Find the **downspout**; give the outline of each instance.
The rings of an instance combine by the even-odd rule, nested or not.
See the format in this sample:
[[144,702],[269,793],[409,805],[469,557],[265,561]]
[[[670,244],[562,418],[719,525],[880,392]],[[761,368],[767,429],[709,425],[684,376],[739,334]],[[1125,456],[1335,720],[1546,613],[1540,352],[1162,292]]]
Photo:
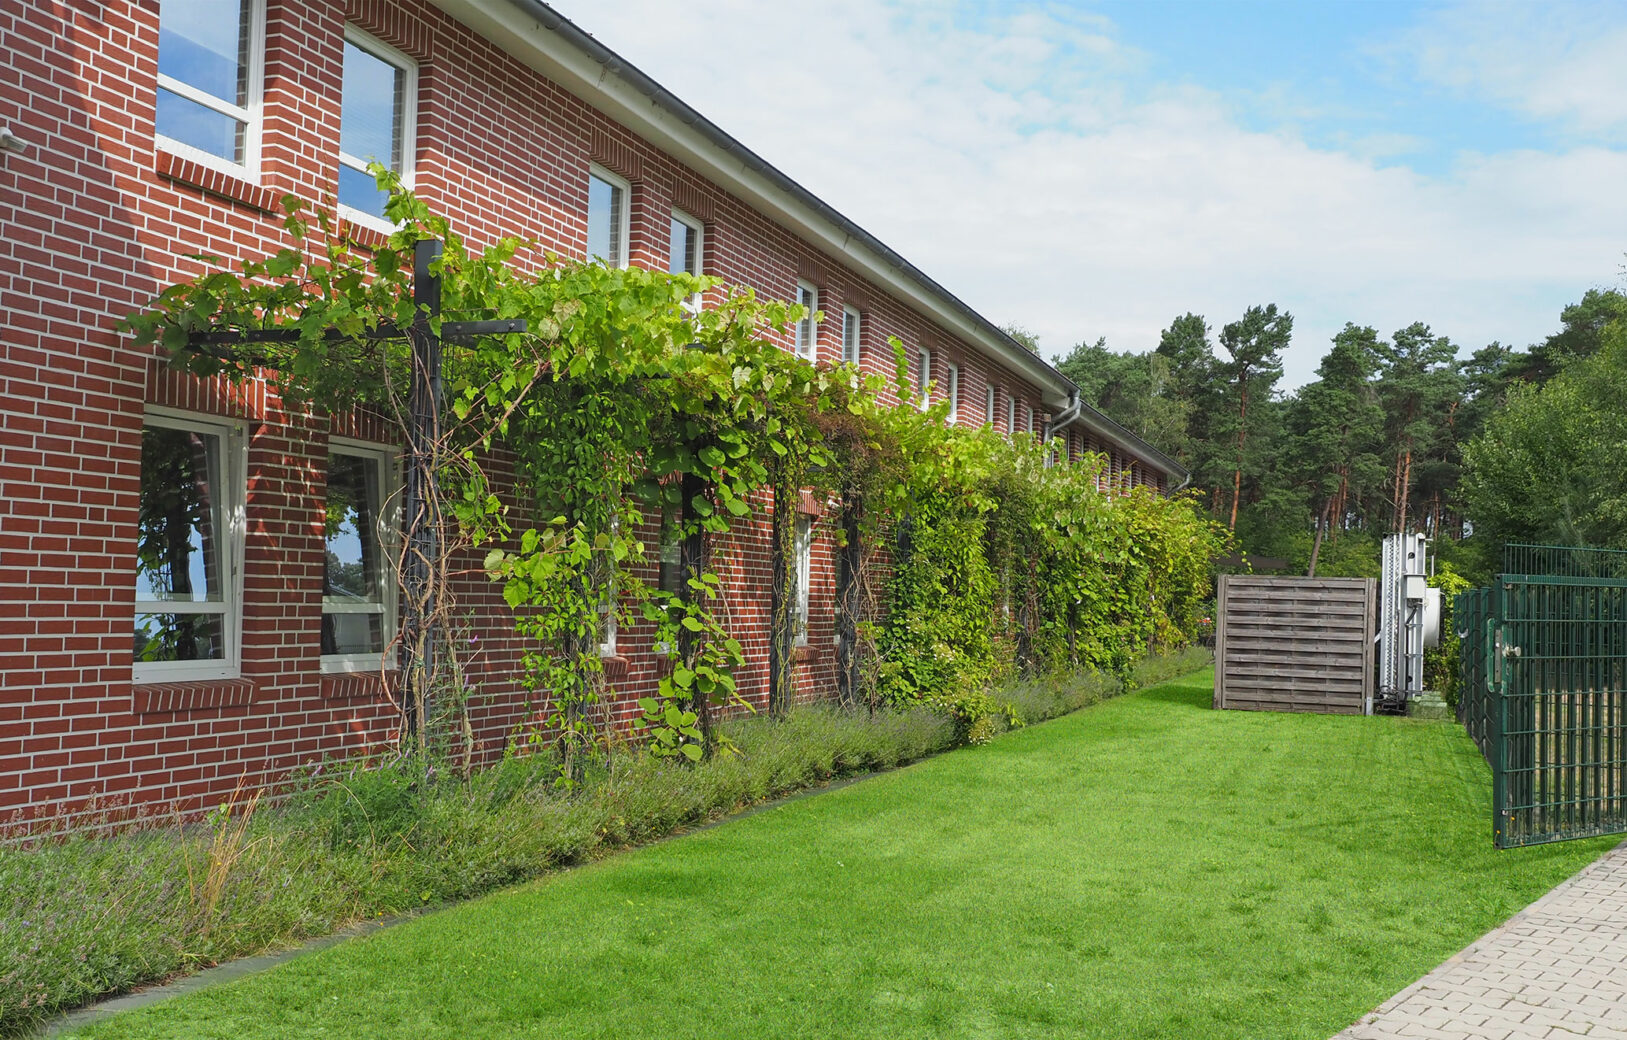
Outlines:
[[[1044,438],[1044,443],[1048,444],[1054,439],[1058,431],[1064,428],[1081,414],[1082,405],[1079,389],[1075,388],[1070,394],[1069,403],[1059,414],[1055,415],[1047,425]],[[1046,456],[1046,466],[1050,465],[1050,455]]]
[[[1048,444],[1054,437],[1057,432],[1078,417],[1082,410],[1082,403],[1079,390],[1076,388],[1070,395],[1070,403],[1048,425],[1045,439]],[[1172,496],[1187,488],[1193,479],[1189,470],[1182,482],[1167,493]]]

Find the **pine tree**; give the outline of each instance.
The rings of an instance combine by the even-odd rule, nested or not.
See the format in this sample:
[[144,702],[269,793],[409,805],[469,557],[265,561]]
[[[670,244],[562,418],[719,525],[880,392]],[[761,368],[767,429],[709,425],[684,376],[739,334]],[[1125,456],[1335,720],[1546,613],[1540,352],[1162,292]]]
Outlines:
[[1340,528],[1350,515],[1353,496],[1359,502],[1362,491],[1383,479],[1383,466],[1378,455],[1384,416],[1371,380],[1378,367],[1378,336],[1374,329],[1347,323],[1318,367],[1318,380],[1301,388],[1290,406],[1289,423],[1293,446],[1291,471],[1307,489],[1315,535],[1307,575],[1314,577],[1325,537]]
[[1241,319],[1223,326],[1219,342],[1227,357],[1218,366],[1228,383],[1229,393],[1236,411],[1235,445],[1229,528],[1235,532],[1249,433],[1249,409],[1251,397],[1258,402],[1268,401],[1282,373],[1280,353],[1290,342],[1293,320],[1288,312],[1279,312],[1274,303],[1263,307],[1251,306]]
[[[1418,321],[1394,334],[1390,343],[1379,345],[1381,365],[1377,387],[1386,415],[1386,437],[1389,445],[1391,474],[1391,532],[1407,531],[1415,485],[1426,468],[1418,464],[1449,461],[1457,449],[1453,429],[1462,396],[1463,380],[1455,359],[1456,347],[1444,336],[1435,336],[1427,324]],[[1437,514],[1442,503],[1437,492],[1434,504]],[[1439,491],[1438,474],[1432,482]]]

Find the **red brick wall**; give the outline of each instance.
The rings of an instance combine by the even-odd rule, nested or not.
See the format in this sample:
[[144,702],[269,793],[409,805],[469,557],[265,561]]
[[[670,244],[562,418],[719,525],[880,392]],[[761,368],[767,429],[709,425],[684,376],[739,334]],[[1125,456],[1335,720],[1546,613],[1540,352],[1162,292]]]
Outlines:
[[[89,797],[112,796],[143,806],[192,808],[219,798],[240,781],[270,783],[297,765],[378,748],[391,737],[396,715],[374,676],[324,676],[319,669],[323,482],[329,433],[368,437],[365,419],[292,413],[261,386],[210,385],[169,372],[115,331],[114,323],[171,282],[200,270],[191,253],[250,258],[284,245],[275,203],[286,192],[316,203],[331,200],[336,174],[342,34],[348,20],[419,62],[415,188],[478,248],[508,234],[530,237],[565,257],[584,254],[588,163],[597,162],[631,182],[633,263],[665,266],[669,209],[675,204],[705,222],[703,271],[771,297],[791,299],[798,276],[821,286],[820,358],[840,359],[842,304],[862,310],[864,367],[891,373],[890,334],[907,344],[913,373],[921,346],[961,368],[961,422],[982,423],[986,380],[1038,407],[1038,389],[991,363],[897,299],[802,242],[429,5],[415,0],[268,0],[259,182],[217,173],[154,148],[158,3],[22,0],[0,8],[0,120],[32,145],[25,154],[0,154],[0,584],[0,818],[70,811]],[[250,444],[241,677],[211,682],[132,685],[133,558],[143,409],[156,404],[244,422]],[[461,584],[458,600],[471,619],[463,651],[481,749],[496,754],[524,716],[515,667],[523,650],[495,588],[475,574]],[[716,551],[730,590],[728,619],[752,656],[740,686],[757,704],[766,698],[767,540],[755,529]],[[824,518],[816,542],[809,648],[799,668],[799,697],[827,697],[834,688],[834,539]],[[616,716],[627,720],[658,674],[647,628],[620,632]]]

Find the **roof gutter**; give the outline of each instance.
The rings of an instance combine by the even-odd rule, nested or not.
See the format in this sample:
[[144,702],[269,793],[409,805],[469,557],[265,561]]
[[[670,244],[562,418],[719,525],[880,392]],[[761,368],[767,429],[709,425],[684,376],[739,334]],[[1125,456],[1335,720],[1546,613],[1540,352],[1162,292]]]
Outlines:
[[[996,359],[1040,387],[1044,408],[1058,410],[1050,426],[1058,430],[1068,422],[1079,423],[1143,456],[1150,465],[1173,476],[1186,472],[1177,464],[1080,399],[1080,389],[1062,373],[872,235],[772,165],[541,0],[431,0],[435,4],[566,89],[593,101],[594,106],[681,159],[692,160],[699,172],[766,211],[777,211],[789,230],[802,232],[812,244],[850,258],[865,274],[922,307],[925,314],[987,348]],[[711,155],[700,144],[717,150]]]
[[[725,154],[705,157],[717,180],[739,193],[743,173],[766,181],[781,197],[763,197],[765,205],[785,210],[787,201],[836,231],[821,236],[833,252],[853,255],[856,247],[874,258],[867,266],[883,276],[880,281],[913,283],[913,288],[897,285],[905,294],[919,298],[923,290],[941,319],[993,350],[1000,360],[1041,387],[1047,408],[1063,403],[1073,385],[1060,372],[868,232],[762,158],[605,45],[540,0],[432,0],[439,7],[499,42],[517,44],[545,58],[543,71],[558,82],[561,73],[593,89],[596,96],[621,101],[622,112],[605,112],[617,121],[654,130],[653,136],[666,139],[674,149],[693,154],[695,142],[682,139],[693,134]],[[593,69],[568,69],[547,46],[548,38],[539,28],[593,62]],[[612,80],[618,80],[636,94],[641,105],[613,97]],[[507,15],[518,15],[533,26],[529,32]],[[795,224],[809,224],[793,212],[785,213]]]
[[1128,443],[1144,458],[1147,463],[1171,476],[1181,475],[1183,479],[1177,490],[1184,488],[1191,480],[1190,473],[1146,442],[1100,412],[1084,404],[1079,390],[1075,388],[1066,407],[1052,418],[1045,429],[1044,442],[1049,443],[1061,431],[1071,424],[1076,424],[1110,438]]
[[1095,408],[1082,404],[1077,415],[1072,419],[1073,423],[1102,437],[1129,446],[1149,465],[1173,478],[1178,476],[1183,479],[1182,487],[1191,480],[1189,471],[1147,442]]

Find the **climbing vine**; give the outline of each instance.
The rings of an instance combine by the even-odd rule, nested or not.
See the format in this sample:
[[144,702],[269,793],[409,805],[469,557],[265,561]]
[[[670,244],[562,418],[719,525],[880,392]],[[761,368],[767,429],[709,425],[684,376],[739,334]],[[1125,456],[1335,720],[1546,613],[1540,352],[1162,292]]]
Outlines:
[[898,528],[889,609],[881,642],[880,695],[891,702],[925,700],[942,705],[974,739],[980,720],[1003,710],[986,692],[1011,672],[1084,667],[1121,675],[1150,652],[1191,642],[1209,599],[1211,562],[1227,542],[1225,533],[1183,497],[1166,498],[1147,488],[1104,487],[1099,459],[1056,465],[1048,447],[1027,434],[1008,440],[987,429],[969,432],[943,430],[953,446],[916,458],[910,510]]
[[[639,703],[656,754],[694,760],[716,750],[715,709],[742,702],[736,679],[746,655],[728,625],[716,550],[743,524],[767,522],[773,547],[770,707],[779,712],[794,698],[794,539],[801,496],[837,506],[839,668],[844,701],[931,701],[969,721],[994,709],[985,691],[1010,670],[1069,664],[1119,669],[1154,646],[1189,639],[1220,535],[1185,500],[1102,492],[1091,464],[1047,466],[1044,445],[946,425],[946,404],[926,409],[889,403],[916,398],[895,340],[896,373],[889,379],[805,361],[774,343],[804,311],[704,277],[568,262],[513,238],[473,252],[445,220],[377,169],[397,231],[378,249],[356,249],[328,216],[285,198],[287,248],[232,268],[206,257],[204,274],[171,287],[127,323],[139,342],[163,344],[173,363],[197,374],[266,379],[290,405],[318,410],[374,409],[409,438],[414,355],[400,332],[424,320],[413,299],[412,251],[424,239],[444,243],[431,271],[441,280],[442,320],[523,319],[527,330],[446,342],[442,368],[447,416],[429,453],[435,499],[445,520],[432,605],[445,625],[456,617],[454,560],[474,558],[501,587],[527,645],[524,682],[534,704],[515,745],[550,744],[560,757],[562,783],[574,783],[611,724],[603,651],[618,627],[645,622],[667,664],[656,695]],[[663,544],[682,548],[677,587],[659,588],[648,579]],[[229,345],[234,334],[274,328],[280,337],[247,350]]]

